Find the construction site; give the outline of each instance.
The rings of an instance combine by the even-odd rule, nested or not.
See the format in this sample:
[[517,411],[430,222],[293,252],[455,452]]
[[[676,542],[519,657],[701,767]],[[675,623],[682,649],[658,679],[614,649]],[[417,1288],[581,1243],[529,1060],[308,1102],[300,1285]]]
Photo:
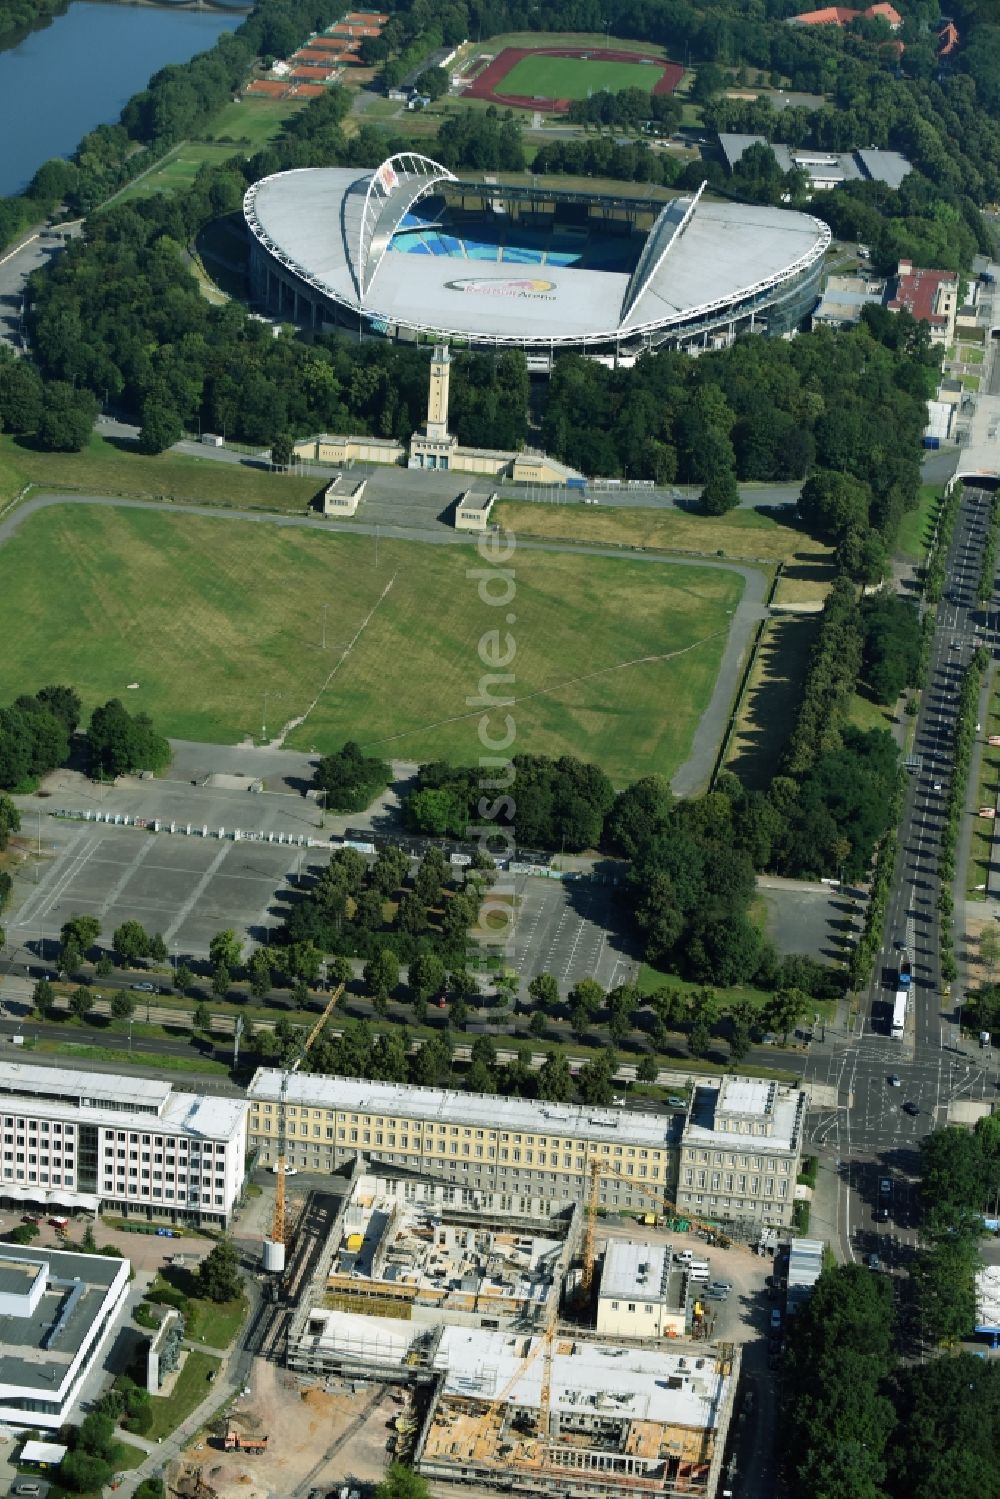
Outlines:
[[584,1495],[711,1496],[716,1490],[738,1377],[739,1353],[732,1346],[690,1354],[596,1342],[588,1338],[529,1336],[450,1328],[445,1331],[435,1358],[442,1374],[417,1444],[414,1465],[426,1478],[501,1487],[506,1493]]
[[289,1367],[313,1374],[363,1373],[366,1347],[377,1342],[380,1358],[401,1371],[431,1368],[432,1333],[448,1325],[487,1328],[544,1329],[557,1315],[562,1287],[582,1240],[583,1208],[551,1210],[541,1203],[533,1216],[514,1217],[500,1205],[499,1194],[471,1192],[428,1181],[379,1177],[364,1171],[360,1161],[311,1280],[303,1290],[288,1334]]

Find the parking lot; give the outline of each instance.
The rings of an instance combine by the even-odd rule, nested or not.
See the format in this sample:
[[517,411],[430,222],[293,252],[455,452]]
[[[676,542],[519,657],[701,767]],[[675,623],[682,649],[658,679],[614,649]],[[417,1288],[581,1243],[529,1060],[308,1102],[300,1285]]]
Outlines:
[[526,983],[542,971],[553,975],[565,991],[582,977],[593,977],[607,990],[633,977],[638,968],[638,955],[628,949],[627,942],[615,930],[619,920],[613,909],[615,888],[591,877],[568,882],[521,875],[514,877],[515,916],[513,938],[507,960]]
[[304,852],[291,847],[171,834],[114,826],[49,821],[45,829],[45,852],[40,863],[19,882],[15,908],[7,922],[7,956],[16,960],[16,950],[30,943],[37,954],[39,939],[55,939],[63,922],[78,914],[97,916],[106,935],[127,919],[139,920],[148,931],[161,933],[171,953],[203,957],[215,932],[231,927],[241,936],[266,941],[267,929],[282,920],[276,893],[297,874]]

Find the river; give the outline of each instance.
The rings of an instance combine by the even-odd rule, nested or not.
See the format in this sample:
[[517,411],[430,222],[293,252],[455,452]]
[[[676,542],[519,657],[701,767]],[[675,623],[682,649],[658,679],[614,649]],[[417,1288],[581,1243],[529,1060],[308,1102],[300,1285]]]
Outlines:
[[82,137],[98,124],[116,122],[125,103],[165,64],[185,61],[211,47],[222,32],[234,30],[243,20],[243,15],[97,3],[93,0],[73,0],[65,12],[46,25],[23,36],[0,54],[0,195],[12,195],[24,189],[39,166],[50,157],[71,155]]

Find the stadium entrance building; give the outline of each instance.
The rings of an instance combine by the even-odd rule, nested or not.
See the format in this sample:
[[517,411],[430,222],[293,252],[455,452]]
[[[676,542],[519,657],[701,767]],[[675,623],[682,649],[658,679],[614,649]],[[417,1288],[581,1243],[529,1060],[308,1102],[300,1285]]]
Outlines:
[[830,229],[812,216],[775,207],[703,201],[703,193],[668,200],[601,194],[541,185],[502,186],[461,180],[425,156],[404,152],[371,171],[348,168],[300,169],[264,178],[248,189],[243,208],[251,235],[251,282],[258,301],[282,317],[319,330],[337,326],[385,336],[446,341],[478,349],[523,348],[534,368],[543,368],[560,349],[626,358],[656,347],[716,347],[747,330],[782,335],[792,331],[814,306]]

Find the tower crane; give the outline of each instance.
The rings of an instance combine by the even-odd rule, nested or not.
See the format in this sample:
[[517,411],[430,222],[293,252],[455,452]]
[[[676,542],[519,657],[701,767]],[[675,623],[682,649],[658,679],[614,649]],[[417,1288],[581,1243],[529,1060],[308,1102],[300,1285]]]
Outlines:
[[277,1160],[275,1164],[276,1180],[275,1204],[270,1238],[264,1240],[264,1269],[280,1274],[284,1270],[287,1232],[285,1187],[287,1143],[287,1093],[291,1077],[299,1068],[325,1026],[344,990],[344,984],[340,984],[331,995],[323,1012],[299,1047],[291,1063],[284,1068],[279,1093],[277,1122],[278,1126]]

